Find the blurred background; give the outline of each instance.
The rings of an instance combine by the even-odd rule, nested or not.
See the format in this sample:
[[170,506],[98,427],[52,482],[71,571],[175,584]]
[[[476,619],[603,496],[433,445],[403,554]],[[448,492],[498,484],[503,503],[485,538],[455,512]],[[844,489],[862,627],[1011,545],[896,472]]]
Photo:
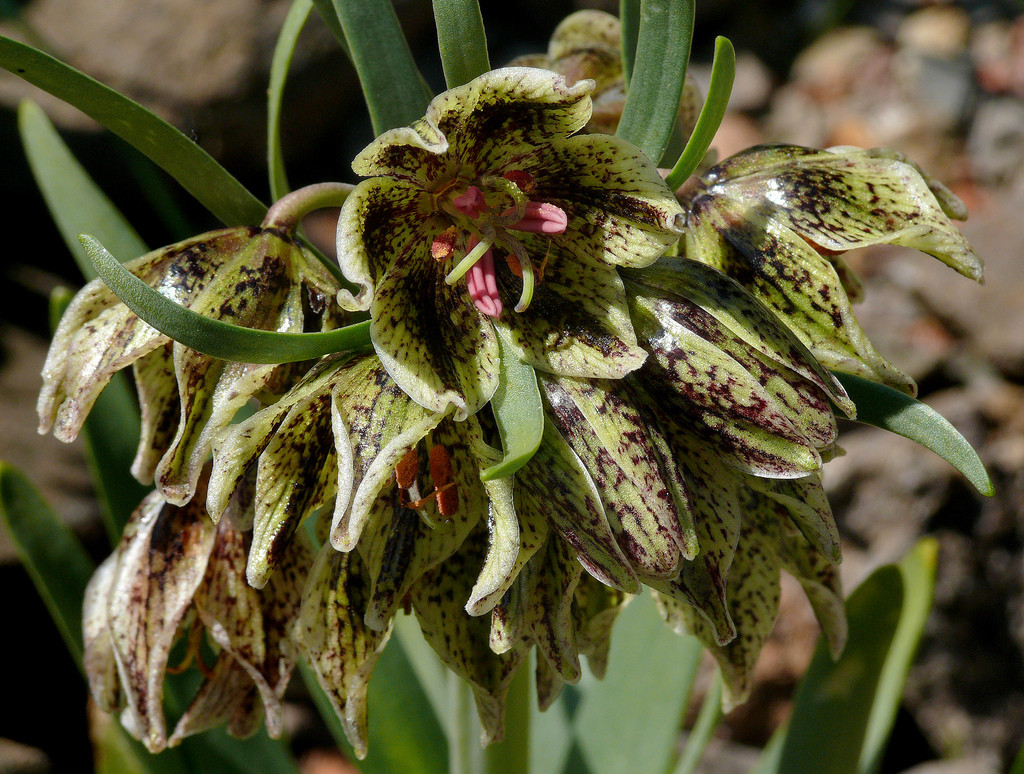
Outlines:
[[[847,255],[868,289],[857,315],[880,351],[919,381],[921,397],[947,417],[981,451],[999,493],[983,499],[950,467],[926,450],[869,428],[846,425],[840,443],[849,452],[826,467],[826,482],[845,541],[843,576],[850,589],[876,565],[897,559],[923,534],[941,542],[937,598],[883,769],[884,774],[988,774],[1007,770],[1024,739],[1024,213],[1024,4],[1011,0],[964,2],[813,0],[700,0],[691,71],[705,83],[715,35],[730,37],[737,49],[737,78],[727,116],[714,145],[722,157],[760,142],[891,147],[908,155],[964,199],[972,214],[963,229],[986,263],[987,286],[975,286],[923,255],[892,247]],[[37,45],[144,104],[188,134],[265,200],[265,93],[271,53],[289,2],[277,0],[0,0],[0,32]],[[30,175],[18,137],[14,110],[23,97],[41,103],[86,167],[153,247],[217,226],[211,217],[137,153],[72,109],[0,72],[0,193],[6,226],[0,302],[0,457],[25,470],[100,559],[107,552],[80,447],[35,434],[34,406],[48,337],[47,296],[54,286],[81,282]],[[82,772],[90,767],[85,688],[9,542],[0,531],[0,659],[8,675],[43,675],[48,691],[20,692],[7,682],[0,708],[0,772]],[[372,136],[354,73],[323,24],[312,18],[293,63],[284,109],[284,144],[292,186],[328,180],[355,181],[348,162]],[[719,774],[744,771],[786,713],[793,686],[809,660],[818,630],[802,594],[784,584],[783,613],[758,667],[758,686],[751,701],[728,716],[705,769]],[[528,0],[500,3],[482,0],[493,65],[546,48],[549,34],[564,16],[584,6],[614,11],[618,3]],[[443,89],[429,2],[396,0],[396,7],[428,82]],[[323,748],[326,740],[297,695],[289,723],[307,772],[345,771]],[[311,226],[327,246],[333,243],[333,223],[327,218]]]

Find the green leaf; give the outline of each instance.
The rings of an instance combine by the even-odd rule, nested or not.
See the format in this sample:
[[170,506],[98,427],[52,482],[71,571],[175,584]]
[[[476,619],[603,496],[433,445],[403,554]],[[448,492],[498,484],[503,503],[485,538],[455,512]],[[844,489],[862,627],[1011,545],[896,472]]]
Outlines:
[[358,761],[346,737],[341,723],[311,669],[301,660],[299,666],[303,679],[336,744],[363,774],[388,774],[393,771],[408,774],[443,774],[448,771],[448,752],[444,734],[432,707],[399,640],[393,638],[384,650],[375,668],[369,685],[368,754],[364,760]]
[[720,673],[716,673],[714,680],[703,701],[698,716],[686,740],[679,762],[673,770],[673,774],[693,774],[697,769],[713,733],[723,719],[722,702],[723,685]]
[[638,39],[639,35],[641,12],[641,0],[620,0],[619,13],[621,28],[621,51],[625,81],[628,88],[635,65]]
[[5,525],[21,560],[49,611],[76,664],[82,670],[83,641],[82,636],[82,603],[86,586],[96,568],[79,540],[59,518],[25,476],[8,463],[0,461],[0,519]]
[[533,368],[520,360],[502,331],[497,328],[501,360],[501,373],[498,386],[491,401],[492,408],[503,447],[503,460],[481,471],[481,480],[487,481],[511,475],[528,462],[540,446],[544,427],[544,414],[538,382]]
[[288,72],[300,34],[307,21],[313,6],[313,0],[293,0],[279,34],[272,59],[268,89],[268,108],[267,149],[271,196],[275,200],[279,199],[290,191],[285,171],[280,132],[280,120],[284,91]]
[[313,3],[321,17],[324,21],[347,56],[350,58],[348,47],[343,30],[332,0],[313,0]]
[[370,347],[369,320],[332,331],[317,333],[284,333],[246,328],[203,316],[175,303],[150,287],[129,272],[93,237],[83,234],[80,238],[99,275],[122,301],[146,322],[182,344],[212,357],[246,363],[282,363],[316,359],[326,354]]
[[772,740],[753,774],[817,774],[823,770],[835,774],[869,774],[878,763],[891,729],[909,667],[932,602],[936,561],[936,545],[931,539],[920,542],[899,566],[889,565],[879,568],[853,592],[847,602],[849,637],[843,655],[834,662],[829,655],[827,644],[821,641],[795,697],[791,720]]
[[[627,96],[617,134],[637,146],[651,159],[656,161],[661,158],[671,136],[679,109],[689,56],[693,30],[694,4],[693,0],[642,0],[640,7],[640,21],[636,51],[636,60],[629,82]],[[623,37],[626,41],[628,30],[624,29]]]
[[735,75],[735,52],[730,40],[717,36],[708,93],[694,129],[681,154],[666,179],[667,184],[671,190],[675,190],[694,172],[709,148],[725,115]]
[[960,471],[981,494],[991,496],[995,494],[994,486],[979,456],[967,440],[939,413],[924,403],[889,387],[847,373],[833,372],[857,407],[857,421],[879,427],[912,440],[936,453]]
[[697,638],[675,634],[665,626],[649,595],[643,594],[631,601],[619,616],[613,631],[607,672],[604,679],[589,686],[574,717],[575,738],[590,770],[604,774],[633,774],[637,772],[662,772],[671,763],[683,712],[687,704],[703,651]]
[[25,99],[18,106],[18,128],[32,172],[61,235],[86,280],[95,278],[95,271],[77,237],[86,230],[95,233],[118,254],[136,256],[149,252],[147,246],[127,220],[98,187],[73,155],[41,108],[34,102]]
[[138,104],[88,76],[31,46],[0,36],[0,66],[82,111],[139,150],[172,176],[201,203],[227,225],[260,224],[267,208],[207,153],[178,130]]
[[378,135],[389,129],[410,124],[424,114],[431,95],[415,64],[391,2],[379,0],[333,0],[334,7],[343,29],[351,58],[358,74],[374,131]]
[[904,587],[904,606],[879,681],[879,685],[868,722],[857,774],[873,774],[878,771],[897,715],[907,677],[920,641],[933,600],[939,548],[937,540],[925,537],[898,564]]
[[478,0],[432,0],[439,47],[446,84],[449,89],[462,85],[491,69],[488,56],[486,37]]

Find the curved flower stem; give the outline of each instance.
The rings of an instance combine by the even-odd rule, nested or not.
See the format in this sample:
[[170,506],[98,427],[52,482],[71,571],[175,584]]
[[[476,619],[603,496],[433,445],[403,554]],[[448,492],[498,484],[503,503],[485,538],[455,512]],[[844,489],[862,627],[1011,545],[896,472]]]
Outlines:
[[505,702],[505,737],[502,742],[490,745],[484,752],[484,773],[489,774],[515,774],[529,771],[530,750],[529,745],[530,736],[531,698],[530,683],[531,671],[525,668],[520,668],[513,677]]
[[716,672],[713,682],[705,698],[693,727],[684,746],[680,760],[669,770],[673,774],[693,774],[703,757],[704,752],[713,733],[722,720],[723,714],[721,702],[723,686],[720,672]]
[[287,233],[293,232],[303,217],[315,210],[330,207],[340,207],[354,188],[352,184],[327,182],[315,184],[298,189],[284,196],[270,207],[262,223],[262,227],[278,229]]

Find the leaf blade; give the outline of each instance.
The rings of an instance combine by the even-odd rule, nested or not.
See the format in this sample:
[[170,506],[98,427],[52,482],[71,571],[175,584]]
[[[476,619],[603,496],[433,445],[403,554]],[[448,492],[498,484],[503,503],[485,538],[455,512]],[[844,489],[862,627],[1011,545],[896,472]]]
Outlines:
[[290,7],[278,36],[272,59],[268,88],[267,135],[267,151],[269,180],[272,199],[278,200],[290,191],[285,168],[284,157],[280,133],[280,117],[288,71],[301,33],[309,17],[313,7],[313,0],[294,0]]

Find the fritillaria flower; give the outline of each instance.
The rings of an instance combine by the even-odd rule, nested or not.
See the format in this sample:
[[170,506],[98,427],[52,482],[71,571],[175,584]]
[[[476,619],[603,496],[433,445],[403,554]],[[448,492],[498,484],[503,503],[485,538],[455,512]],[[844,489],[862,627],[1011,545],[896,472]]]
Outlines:
[[636,148],[610,135],[577,135],[590,117],[592,80],[569,85],[556,73],[530,68],[508,68],[489,72],[432,100],[425,117],[411,126],[387,131],[356,156],[352,169],[366,178],[345,201],[338,227],[338,256],[344,276],[358,285],[358,292],[338,295],[343,308],[370,311],[372,343],[390,376],[418,403],[439,413],[454,405],[457,420],[476,412],[492,398],[500,374],[496,327],[505,332],[520,359],[542,370],[571,376],[618,378],[640,366],[645,356],[636,344],[617,267],[640,267],[654,262],[677,237],[681,210],[654,167]]
[[[152,481],[170,502],[188,502],[214,437],[250,397],[262,390],[276,391],[293,367],[225,362],[178,344],[140,319],[98,278],[85,286],[72,300],[55,334],[43,370],[43,387],[38,401],[39,429],[69,443],[76,437],[97,396],[119,369],[132,365],[142,407],[142,433],[132,472],[141,482]],[[339,289],[336,279],[317,260],[288,235],[272,228],[238,227],[209,233],[151,252],[126,264],[126,268],[165,296],[197,313],[247,327],[284,332],[303,332]]]
[[689,214],[684,253],[735,278],[778,314],[825,366],[881,382],[910,393],[917,391],[913,381],[877,352],[857,322],[850,304],[861,296],[860,282],[840,255],[849,249],[884,244],[912,247],[932,255],[964,276],[981,281],[982,263],[949,218],[966,218],[964,205],[937,181],[924,177],[918,168],[894,152],[843,147],[821,150],[785,145],[755,147],[730,157],[684,186],[681,195]]
[[[282,555],[276,579],[260,592],[245,584],[244,569],[249,536],[228,517],[215,524],[207,514],[201,497],[181,507],[170,504],[156,491],[145,499],[130,519],[116,552],[100,565],[89,584],[84,605],[85,665],[93,698],[106,713],[122,709],[122,724],[155,753],[191,734],[226,723],[229,733],[241,737],[252,735],[264,719],[269,735],[276,737],[282,733],[282,698],[295,662],[295,649],[289,636],[299,613],[299,593],[313,556],[305,540],[296,539]],[[196,668],[205,678],[168,739],[163,705],[165,674]],[[172,646],[184,639],[184,662],[168,665]],[[204,664],[204,648],[216,653],[212,664]]]

